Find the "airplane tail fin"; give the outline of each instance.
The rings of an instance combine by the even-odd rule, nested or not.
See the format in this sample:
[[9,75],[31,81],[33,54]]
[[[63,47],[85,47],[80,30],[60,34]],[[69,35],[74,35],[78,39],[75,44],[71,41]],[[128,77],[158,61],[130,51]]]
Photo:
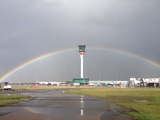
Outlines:
[[36,83],[40,84],[40,83],[37,79],[36,77]]

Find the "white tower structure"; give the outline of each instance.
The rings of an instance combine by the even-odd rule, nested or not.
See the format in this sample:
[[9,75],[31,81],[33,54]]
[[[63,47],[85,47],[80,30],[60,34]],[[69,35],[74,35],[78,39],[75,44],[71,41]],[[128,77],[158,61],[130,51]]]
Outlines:
[[81,62],[81,78],[83,78],[83,58],[85,51],[85,49],[86,45],[79,45],[78,48],[79,46],[79,50]]
[[79,46],[79,50],[81,62],[81,69],[80,67],[81,71],[81,77],[79,78],[73,78],[73,86],[75,84],[84,85],[88,85],[89,81],[89,78],[84,78],[83,73],[83,59],[85,51],[85,49],[86,45],[79,45],[78,48]]

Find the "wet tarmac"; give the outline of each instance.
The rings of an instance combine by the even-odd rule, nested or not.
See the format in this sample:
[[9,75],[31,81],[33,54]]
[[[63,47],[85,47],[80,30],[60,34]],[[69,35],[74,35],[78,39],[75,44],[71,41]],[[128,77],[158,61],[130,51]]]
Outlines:
[[23,102],[6,107],[1,107],[0,110],[0,120],[113,120],[119,118],[118,120],[134,120],[130,117],[119,113],[115,110],[116,106],[112,105],[110,105],[96,98],[89,97],[81,95],[73,95],[65,94],[65,90],[56,90],[48,91],[44,90],[44,91],[34,91],[12,92],[6,94],[15,94],[15,93],[32,96],[32,98],[24,102]]

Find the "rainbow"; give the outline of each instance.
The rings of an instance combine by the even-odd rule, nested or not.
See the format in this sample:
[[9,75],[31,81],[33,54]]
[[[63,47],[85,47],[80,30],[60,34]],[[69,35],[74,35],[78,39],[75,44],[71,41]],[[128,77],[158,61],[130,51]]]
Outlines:
[[126,55],[139,59],[144,61],[147,62],[147,63],[152,65],[158,68],[160,68],[160,63],[159,63],[155,61],[150,59],[143,56],[141,56],[137,54],[131,53],[133,52],[126,51],[119,49],[113,48],[115,49],[111,48],[97,47],[92,48],[94,47],[92,47],[88,49],[101,50],[109,51],[113,52]]
[[[78,51],[77,48],[68,48],[70,49],[65,49],[59,50],[45,54],[42,55],[32,59],[22,64],[8,72],[4,75],[1,77],[0,82],[3,81],[9,77],[13,74],[25,67],[30,65],[31,64],[32,64],[45,58],[47,58],[51,56],[67,52],[70,52],[76,50]],[[142,56],[126,51],[125,51],[118,49],[109,48],[99,47],[89,47],[86,49],[93,50],[102,50],[109,51],[117,53],[126,55],[137,58],[146,62],[156,67],[160,68],[160,63],[158,63],[152,60]]]
[[27,107],[23,107],[23,109],[29,112],[36,113],[37,114],[41,114],[41,113],[37,111],[32,108]]
[[46,54],[39,56],[28,61],[22,64],[8,72],[4,75],[1,77],[0,82],[5,80],[5,79],[9,77],[13,74],[25,67],[30,65],[36,62],[48,57],[62,53],[69,52],[74,50],[76,49],[72,48],[70,49],[65,49],[59,50],[52,52],[50,52]]

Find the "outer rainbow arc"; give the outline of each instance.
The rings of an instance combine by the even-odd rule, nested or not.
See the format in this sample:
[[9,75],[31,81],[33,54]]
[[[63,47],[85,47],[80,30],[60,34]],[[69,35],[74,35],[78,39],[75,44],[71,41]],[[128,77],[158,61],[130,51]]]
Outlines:
[[[1,77],[0,81],[3,81],[10,76],[23,68],[35,62],[51,56],[56,55],[62,53],[68,52],[76,50],[76,48],[68,48],[70,49],[65,49],[59,50],[45,54],[32,59],[24,63],[8,72],[4,75]],[[140,59],[150,64],[155,66],[156,67],[160,68],[160,63],[158,63],[154,61],[139,55],[125,51],[118,49],[109,48],[99,47],[89,47],[86,49],[100,50],[104,50],[113,52],[127,55]]]

